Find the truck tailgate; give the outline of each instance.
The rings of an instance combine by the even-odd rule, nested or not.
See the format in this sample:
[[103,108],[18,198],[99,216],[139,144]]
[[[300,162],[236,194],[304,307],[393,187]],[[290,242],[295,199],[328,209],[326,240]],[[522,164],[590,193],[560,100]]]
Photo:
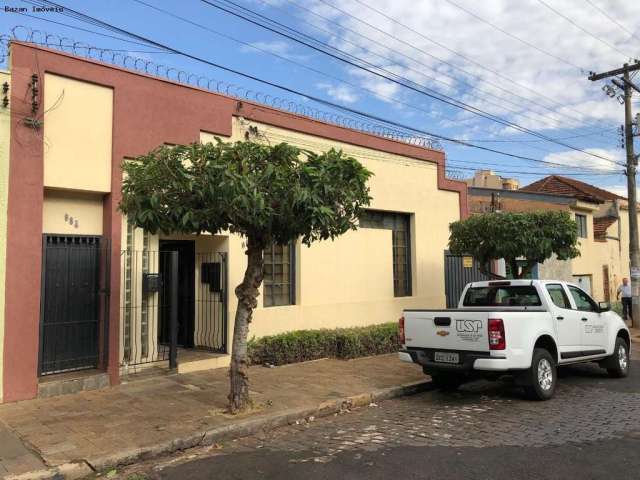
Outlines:
[[406,347],[483,352],[489,352],[487,324],[491,312],[483,311],[417,311],[405,311],[404,315],[405,321],[405,329]]

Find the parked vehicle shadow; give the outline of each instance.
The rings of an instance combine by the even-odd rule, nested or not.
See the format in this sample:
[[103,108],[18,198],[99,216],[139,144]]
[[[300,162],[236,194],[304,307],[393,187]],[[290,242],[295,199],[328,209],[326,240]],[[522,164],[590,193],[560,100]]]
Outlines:
[[[558,394],[562,396],[562,391],[568,387],[602,388],[607,390],[619,392],[640,392],[640,361],[632,361],[629,376],[621,379],[609,377],[607,371],[594,363],[587,363],[564,366],[558,368]],[[522,387],[517,385],[513,376],[506,375],[495,381],[483,380],[474,380],[462,385],[456,390],[446,390],[434,389],[432,397],[437,401],[448,402],[457,400],[464,401],[471,401],[487,396],[496,398],[526,401]]]

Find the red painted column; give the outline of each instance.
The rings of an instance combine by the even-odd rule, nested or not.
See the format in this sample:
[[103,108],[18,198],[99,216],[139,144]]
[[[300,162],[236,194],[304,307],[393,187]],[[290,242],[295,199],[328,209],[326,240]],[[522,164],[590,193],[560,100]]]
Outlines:
[[[37,370],[38,362],[41,283],[43,196],[43,130],[25,126],[24,119],[31,116],[31,92],[29,85],[33,71],[26,55],[13,55],[12,60],[11,101],[11,128],[8,202],[5,325],[3,392],[5,402],[34,398],[37,394]],[[42,107],[43,75],[38,84],[40,105],[36,115],[42,118]]]

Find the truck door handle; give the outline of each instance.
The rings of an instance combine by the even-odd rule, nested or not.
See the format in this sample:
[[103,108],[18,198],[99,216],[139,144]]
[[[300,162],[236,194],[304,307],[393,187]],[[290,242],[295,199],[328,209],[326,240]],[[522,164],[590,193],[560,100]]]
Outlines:
[[451,322],[451,318],[449,317],[435,317],[434,320],[434,324],[437,326],[450,326]]
[[584,322],[588,321],[589,320],[585,317],[584,317],[580,319]]
[[558,315],[557,320],[564,320],[564,317],[563,316],[559,316]]

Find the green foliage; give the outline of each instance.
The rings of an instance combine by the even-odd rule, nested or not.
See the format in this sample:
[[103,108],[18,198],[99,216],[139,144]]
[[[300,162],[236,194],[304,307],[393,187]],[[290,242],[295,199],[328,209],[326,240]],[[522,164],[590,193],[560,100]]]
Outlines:
[[611,309],[617,314],[622,317],[623,310],[622,307],[622,302],[618,301],[616,301],[611,303]]
[[272,243],[283,244],[298,237],[305,244],[338,236],[356,227],[356,221],[363,207],[370,203],[369,190],[366,184],[371,173],[356,160],[334,149],[318,154],[282,143],[273,146],[249,142],[224,143],[218,139],[216,143],[195,143],[184,146],[162,146],[148,154],[122,164],[125,175],[120,207],[132,223],[153,233],[157,231],[183,233],[217,232],[225,230],[251,238],[256,244],[263,247]]
[[560,261],[574,258],[580,254],[577,245],[577,224],[566,211],[541,211],[539,212],[507,213],[494,213],[472,216],[468,219],[452,223],[450,229],[449,250],[456,255],[468,254],[476,258],[484,266],[491,260],[504,258],[507,263],[512,266],[512,270],[517,272],[516,259],[525,258],[529,264],[520,272],[519,277],[525,276],[536,263],[541,263],[555,254]]
[[301,330],[250,340],[248,344],[248,355],[251,364],[267,364],[280,365],[318,359],[327,357],[345,359],[396,352],[399,347],[397,326],[396,322],[371,326],[334,329],[308,330]]

